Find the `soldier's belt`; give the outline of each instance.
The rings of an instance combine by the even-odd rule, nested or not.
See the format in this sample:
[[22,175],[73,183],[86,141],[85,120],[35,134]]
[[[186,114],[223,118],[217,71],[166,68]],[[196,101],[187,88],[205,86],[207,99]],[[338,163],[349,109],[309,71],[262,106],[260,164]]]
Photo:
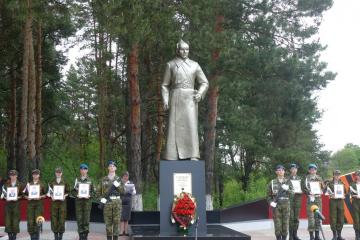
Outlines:
[[110,196],[109,199],[113,200],[120,199],[120,196]]
[[173,85],[172,89],[194,89],[194,86],[189,84],[178,84],[174,86]]
[[289,198],[287,197],[279,197],[278,200],[289,200]]

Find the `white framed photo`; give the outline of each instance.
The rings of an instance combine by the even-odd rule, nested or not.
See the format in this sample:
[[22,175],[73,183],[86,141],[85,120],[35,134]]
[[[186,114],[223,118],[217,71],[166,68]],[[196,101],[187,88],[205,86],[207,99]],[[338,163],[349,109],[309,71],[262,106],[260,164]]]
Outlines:
[[291,180],[292,185],[293,187],[294,193],[302,193],[301,184],[301,180]]
[[312,182],[309,182],[310,188],[310,190],[311,194],[316,195],[320,195],[322,194],[321,185],[320,187],[320,182],[316,181]]
[[78,197],[81,198],[89,198],[90,196],[90,184],[86,183],[79,183],[78,193]]
[[53,199],[56,200],[62,200],[62,201],[64,200],[64,196],[65,186],[63,185],[54,185],[53,190]]
[[334,184],[334,198],[339,199],[343,199],[345,195],[344,192],[344,185],[340,184]]
[[356,184],[357,197],[360,198],[360,184]]
[[7,195],[6,200],[9,201],[17,201],[18,199],[18,188],[16,187],[8,187],[7,190]]
[[31,199],[39,199],[40,197],[40,185],[29,185],[28,192],[29,193],[28,198]]

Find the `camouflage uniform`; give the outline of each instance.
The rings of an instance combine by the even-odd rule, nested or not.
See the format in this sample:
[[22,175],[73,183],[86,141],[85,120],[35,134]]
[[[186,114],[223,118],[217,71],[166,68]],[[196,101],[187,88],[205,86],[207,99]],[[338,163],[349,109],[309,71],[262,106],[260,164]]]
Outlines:
[[[106,227],[106,233],[109,239],[112,235],[116,240],[119,233],[119,228],[121,212],[121,201],[120,194],[124,194],[124,186],[122,182],[120,177],[115,175],[113,179],[110,179],[107,175],[103,178],[99,187],[99,197],[108,200],[105,204],[103,211],[104,219]],[[113,185],[116,180],[120,184],[117,188]]]
[[339,240],[344,239],[341,237],[341,233],[344,223],[344,199],[335,199],[333,194],[331,193],[334,193],[334,185],[336,184],[340,184],[344,186],[344,194],[348,193],[347,192],[345,188],[345,186],[341,180],[339,179],[340,180],[335,182],[335,180],[331,181],[327,187],[327,190],[330,195],[330,225],[335,239]]
[[[290,201],[289,203],[290,192],[292,188],[291,183],[288,179],[284,178],[280,180],[280,179],[276,178],[271,181],[268,186],[267,195],[267,199],[269,203],[274,202],[278,203],[273,209],[273,218],[275,229],[275,234],[278,239],[286,239],[288,231],[289,223],[289,219]],[[291,188],[286,191],[282,187],[282,185],[287,185]]]
[[[6,202],[5,213],[5,230],[9,235],[9,240],[17,239],[16,238],[16,234],[20,232],[19,226],[20,218],[20,203],[17,199],[17,201],[8,201]],[[2,195],[3,195],[5,199],[7,196],[5,192],[7,192],[7,188],[12,187],[17,187],[18,191],[18,198],[21,197],[22,189],[22,184],[18,181],[13,185],[9,179],[4,185],[2,189]]]
[[[92,200],[91,198],[94,198],[96,194],[94,184],[92,180],[92,179],[87,176],[87,177],[83,178],[83,179],[80,177],[76,178],[73,191],[73,195],[77,198],[75,200],[76,216],[78,228],[78,232],[80,236],[80,240],[85,239],[87,239],[87,236],[89,232],[89,226],[90,216],[92,204]],[[78,187],[80,183],[90,184],[90,197],[89,199],[82,198],[78,198]]]
[[[290,196],[290,211],[289,230],[289,240],[298,239],[297,236],[297,232],[299,225],[299,216],[301,207],[302,199],[302,193],[296,193],[292,192]],[[290,176],[289,179],[291,181],[300,181],[300,185],[301,183],[301,179],[299,176],[295,175],[296,176]]]
[[358,198],[357,186],[355,185],[360,184],[360,183],[352,182],[350,185],[350,193],[352,197],[352,207],[353,213],[352,211],[353,221],[353,229],[354,227],[356,237],[355,240],[360,240],[360,198]]
[[315,218],[315,216],[312,210],[311,211],[311,206],[315,205],[318,206],[320,212],[322,208],[322,194],[316,195],[311,195],[310,192],[310,182],[319,182],[321,190],[323,191],[323,182],[321,177],[317,175],[312,175],[308,174],[305,179],[303,185],[303,189],[304,191],[307,196],[307,208],[308,226],[308,230],[310,234],[311,238],[309,239],[314,239],[313,236],[314,230],[316,235],[315,239],[320,239],[319,237],[320,225],[321,223],[319,218]]
[[[66,197],[64,201],[60,200],[53,200],[51,206],[51,229],[54,233],[58,233],[59,235],[65,232],[65,226],[66,214],[67,210]],[[56,186],[64,186],[64,195],[69,193],[69,186],[62,177],[58,183],[55,177],[49,184],[49,190],[50,188],[53,190],[55,185]],[[55,237],[61,239],[61,237],[59,236]]]
[[[43,199],[37,200],[28,199],[27,212],[27,226],[28,232],[30,235],[32,240],[33,239],[39,239],[39,229],[36,222],[37,217],[42,216],[43,216]],[[25,191],[25,195],[29,196],[28,187],[30,185],[40,185],[40,196],[42,196],[46,194],[47,190],[47,188],[45,184],[43,184],[40,180],[35,184],[33,181],[29,182],[24,191]]]

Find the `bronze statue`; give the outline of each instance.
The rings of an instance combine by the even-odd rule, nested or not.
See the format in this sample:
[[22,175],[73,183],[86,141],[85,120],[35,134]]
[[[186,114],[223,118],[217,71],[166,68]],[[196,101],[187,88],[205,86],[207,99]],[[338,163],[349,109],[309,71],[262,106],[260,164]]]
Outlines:
[[[165,110],[169,110],[169,115],[166,146],[164,151],[163,158],[167,160],[173,160],[188,159],[195,160],[200,158],[199,148],[198,125],[198,102],[203,99],[208,88],[208,81],[206,77],[198,63],[188,58],[189,45],[181,39],[177,44],[177,51],[178,57],[167,63],[162,85],[162,96]],[[198,89],[194,89],[197,82]]]

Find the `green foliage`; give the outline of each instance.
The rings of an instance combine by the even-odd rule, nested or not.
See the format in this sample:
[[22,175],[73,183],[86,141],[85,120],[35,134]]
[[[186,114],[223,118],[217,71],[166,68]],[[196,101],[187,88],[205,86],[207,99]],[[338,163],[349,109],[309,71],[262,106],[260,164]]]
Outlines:
[[157,210],[158,205],[158,185],[156,184],[149,184],[151,185],[147,185],[143,192],[143,208],[146,212],[146,210],[151,211]]
[[359,169],[360,163],[360,146],[349,143],[344,146],[344,148],[336,152],[330,157],[329,170],[329,175],[331,176],[333,170],[338,169],[342,171],[344,173],[352,172]]
[[242,184],[235,180],[236,179],[231,178],[225,181],[224,185],[223,200],[223,204],[221,207],[219,203],[219,198],[216,194],[214,197],[214,209],[224,208],[259,199],[265,197],[268,180],[267,178],[258,174],[258,176],[251,175],[248,188],[245,192],[242,186]]

